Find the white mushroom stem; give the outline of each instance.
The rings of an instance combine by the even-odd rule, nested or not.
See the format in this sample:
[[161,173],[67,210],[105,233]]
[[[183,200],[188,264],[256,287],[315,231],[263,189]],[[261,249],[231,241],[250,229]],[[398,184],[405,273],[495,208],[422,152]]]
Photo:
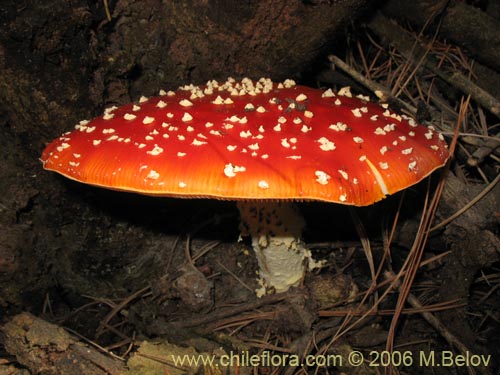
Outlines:
[[[305,247],[300,238],[304,227],[304,220],[294,204],[286,202],[271,202],[239,201],[238,205],[241,219],[240,229],[243,236],[251,236],[253,248],[258,259],[260,282],[266,290],[273,289],[277,292],[285,292],[291,287],[299,284],[304,274],[307,262],[310,257],[310,253]],[[261,290],[258,294],[263,294]]]

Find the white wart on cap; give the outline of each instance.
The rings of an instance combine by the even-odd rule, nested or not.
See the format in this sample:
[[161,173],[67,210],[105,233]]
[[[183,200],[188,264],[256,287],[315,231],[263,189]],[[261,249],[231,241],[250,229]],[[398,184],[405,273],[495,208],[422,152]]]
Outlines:
[[347,88],[337,93],[295,85],[291,79],[277,85],[268,79],[254,81],[246,78],[240,81],[229,79],[225,82],[210,81],[204,86],[187,85],[158,97],[143,98],[137,103],[107,109],[103,115],[89,122],[80,122],[72,132],[66,133],[47,146],[41,157],[45,169],[55,171],[77,181],[108,188],[152,195],[183,197],[208,197],[226,199],[318,200],[354,205],[368,205],[416,183],[444,164],[448,157],[447,147],[441,135],[431,128],[419,125],[411,118],[391,112],[387,106],[369,102],[367,97],[354,97]]

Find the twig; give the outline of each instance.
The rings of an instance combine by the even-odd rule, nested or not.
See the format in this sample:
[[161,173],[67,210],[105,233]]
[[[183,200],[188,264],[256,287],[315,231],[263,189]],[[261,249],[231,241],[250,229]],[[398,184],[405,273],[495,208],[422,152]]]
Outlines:
[[500,146],[500,139],[497,137],[491,137],[485,141],[483,145],[481,145],[478,149],[473,152],[472,156],[467,159],[467,164],[472,167],[477,167],[481,161],[482,161],[489,155],[498,147]]
[[380,99],[385,102],[391,97],[390,91],[382,85],[367,78],[360,73],[355,69],[351,67],[341,59],[335,55],[331,55],[327,57],[331,63],[331,69],[339,68],[346,73],[353,79],[367,88],[371,91]]
[[334,55],[330,55],[328,58],[332,64],[331,68],[334,69],[337,67],[343,71],[347,74],[353,79],[364,86],[372,92],[383,102],[395,102],[399,106],[405,109],[414,115],[417,111],[415,107],[402,100],[391,95],[390,91],[384,86],[365,77],[360,73],[351,67],[338,57]]

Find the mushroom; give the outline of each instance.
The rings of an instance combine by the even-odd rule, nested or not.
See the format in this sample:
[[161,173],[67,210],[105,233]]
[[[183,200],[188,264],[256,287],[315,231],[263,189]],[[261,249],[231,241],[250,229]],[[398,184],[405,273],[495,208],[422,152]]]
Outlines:
[[277,84],[265,78],[255,81],[245,78],[240,81],[230,78],[225,82],[210,81],[202,86],[188,85],[150,98],[142,97],[138,102],[106,109],[102,115],[90,121],[81,121],[73,131],[65,133],[47,146],[41,157],[45,169],[54,171],[74,180],[105,188],[158,196],[236,200],[241,216],[240,227],[243,235],[250,235],[258,261],[261,287],[281,292],[299,284],[307,263],[314,268],[316,264],[301,240],[304,221],[293,201],[322,201],[358,206],[369,205],[418,182],[445,163],[449,155],[443,137],[431,127],[420,126],[414,119],[391,111],[386,104],[373,103],[365,96],[354,97],[347,87],[335,93],[330,89],[322,90],[296,85],[292,79]]

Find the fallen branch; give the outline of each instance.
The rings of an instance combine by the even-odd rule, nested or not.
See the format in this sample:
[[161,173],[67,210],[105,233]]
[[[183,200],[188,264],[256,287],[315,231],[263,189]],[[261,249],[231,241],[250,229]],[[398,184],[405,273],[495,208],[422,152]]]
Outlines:
[[0,329],[3,345],[8,353],[16,356],[18,362],[30,369],[32,373],[48,375],[122,375],[126,373],[126,366],[120,361],[102,353],[95,348],[79,341],[61,327],[38,318],[28,313],[22,313],[15,316]]
[[399,19],[403,17],[419,27],[423,27],[428,23],[429,17],[439,19],[440,23],[440,33],[441,37],[451,41],[455,44],[464,48],[478,60],[496,70],[500,70],[500,23],[491,15],[468,2],[458,1],[454,2],[444,1],[399,0],[388,2],[383,11],[390,16]]
[[[500,119],[500,102],[488,92],[481,88],[460,72],[454,71],[450,72],[444,71],[439,61],[435,58],[426,52],[427,51],[424,46],[412,39],[408,33],[398,25],[379,13],[372,20],[369,25],[370,29],[374,31],[381,39],[385,40],[385,43],[390,44],[397,48],[409,61],[420,61],[422,55],[428,54],[423,61],[423,67],[431,71],[444,81],[469,95],[479,104],[496,116]],[[399,30],[396,33],[395,28]]]

